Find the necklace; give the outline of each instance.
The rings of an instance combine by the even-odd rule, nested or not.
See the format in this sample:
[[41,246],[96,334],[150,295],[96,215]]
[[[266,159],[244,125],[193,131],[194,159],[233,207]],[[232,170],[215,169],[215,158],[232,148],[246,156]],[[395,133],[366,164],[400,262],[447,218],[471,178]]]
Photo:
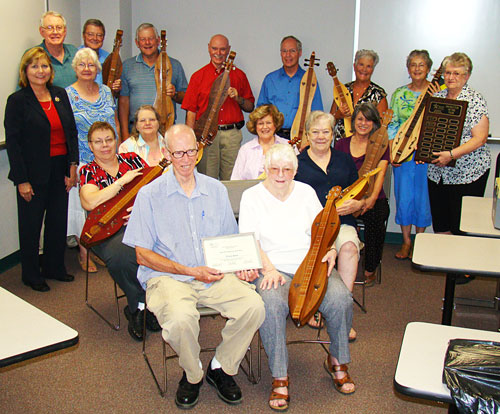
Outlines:
[[48,108],[45,108],[43,104],[47,103],[45,102],[39,101],[41,105],[44,110],[45,111],[49,111],[51,109],[52,105],[52,99],[50,99],[49,102]]

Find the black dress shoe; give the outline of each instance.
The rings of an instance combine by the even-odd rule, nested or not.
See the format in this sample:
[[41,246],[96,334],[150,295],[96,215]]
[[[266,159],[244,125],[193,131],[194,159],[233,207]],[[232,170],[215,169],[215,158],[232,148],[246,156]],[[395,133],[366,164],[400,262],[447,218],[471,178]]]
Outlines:
[[146,309],[146,325],[147,329],[153,332],[157,332],[162,330],[162,328],[158,321],[156,317],[153,313]]
[[175,402],[178,407],[182,409],[189,409],[193,407],[197,404],[199,395],[199,391],[203,382],[203,380],[196,384],[192,384],[188,382],[185,371],[180,381],[176,394]]
[[218,396],[224,401],[229,404],[237,404],[241,403],[242,399],[242,395],[240,387],[236,383],[233,378],[233,377],[225,373],[222,368],[214,369],[211,368],[211,362],[207,370],[206,378],[208,383],[216,388]]
[[22,281],[27,286],[31,287],[34,290],[40,292],[46,292],[50,290],[50,287],[44,282],[38,283],[34,283]]
[[74,280],[74,276],[69,274],[62,274],[64,275],[50,276],[45,276],[46,279],[51,279],[64,282],[71,282]]
[[128,331],[130,335],[134,340],[139,341],[143,341],[143,335],[144,311],[137,309],[133,314],[127,305],[124,309],[124,314],[128,321]]

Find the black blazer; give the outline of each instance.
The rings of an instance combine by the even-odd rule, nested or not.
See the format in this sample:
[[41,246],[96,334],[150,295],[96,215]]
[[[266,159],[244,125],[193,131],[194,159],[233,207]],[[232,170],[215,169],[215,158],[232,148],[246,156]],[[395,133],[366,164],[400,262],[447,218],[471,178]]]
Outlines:
[[[49,181],[50,167],[50,140],[51,128],[49,120],[30,86],[28,86],[10,95],[7,101],[4,121],[7,151],[10,164],[10,171],[8,177],[16,185],[26,182],[41,184],[45,184]],[[48,89],[52,98],[52,102],[56,107],[66,138],[68,165],[68,177],[70,163],[79,163],[78,142],[78,136],[73,112],[65,89],[52,85]]]

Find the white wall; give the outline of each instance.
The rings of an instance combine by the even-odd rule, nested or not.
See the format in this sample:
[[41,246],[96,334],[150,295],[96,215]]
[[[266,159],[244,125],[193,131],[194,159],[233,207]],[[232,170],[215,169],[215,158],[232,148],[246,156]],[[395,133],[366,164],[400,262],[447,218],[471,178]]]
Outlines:
[[[228,37],[233,50],[237,52],[235,64],[247,74],[254,96],[257,100],[262,81],[266,74],[282,66],[279,50],[279,44],[283,36],[293,34],[303,42],[303,58],[309,58],[312,51],[316,51],[316,57],[320,59],[320,66],[315,69],[323,97],[324,109],[330,109],[333,93],[333,82],[326,70],[326,63],[332,59],[340,70],[339,75],[341,79],[350,77],[352,58],[354,4],[353,0],[319,1],[289,0],[285,2],[276,2],[264,0],[245,1],[195,0],[173,1],[151,0],[132,3],[132,24],[134,29],[143,22],[153,23],[159,30],[166,29],[168,41],[167,53],[180,60],[189,79],[193,72],[208,63],[207,43],[213,34],[222,33]],[[133,55],[137,54],[138,49],[133,45]],[[245,139],[251,135],[244,129]]]
[[[18,0],[8,5],[9,18],[4,18],[0,27],[0,37],[5,40],[2,46],[2,53],[8,58],[3,60],[2,80],[0,82],[0,98],[1,106],[0,119],[1,123],[0,132],[0,142],[5,141],[5,132],[3,126],[3,118],[7,97],[15,90],[18,79],[19,62],[24,51],[30,47],[40,43],[41,39],[38,30],[39,20],[45,9],[44,1],[36,0]],[[0,259],[18,250],[17,208],[15,188],[7,178],[10,167],[5,150],[0,150],[0,190],[2,218],[0,222]],[[17,39],[11,42],[7,39]]]

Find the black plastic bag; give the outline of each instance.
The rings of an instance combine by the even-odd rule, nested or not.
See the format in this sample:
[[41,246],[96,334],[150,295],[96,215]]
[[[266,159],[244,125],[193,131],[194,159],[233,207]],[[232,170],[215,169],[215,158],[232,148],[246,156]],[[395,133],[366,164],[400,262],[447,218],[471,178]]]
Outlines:
[[500,413],[500,342],[454,339],[449,342],[443,374],[443,381],[449,389],[457,408],[460,413],[482,413],[487,414]]

